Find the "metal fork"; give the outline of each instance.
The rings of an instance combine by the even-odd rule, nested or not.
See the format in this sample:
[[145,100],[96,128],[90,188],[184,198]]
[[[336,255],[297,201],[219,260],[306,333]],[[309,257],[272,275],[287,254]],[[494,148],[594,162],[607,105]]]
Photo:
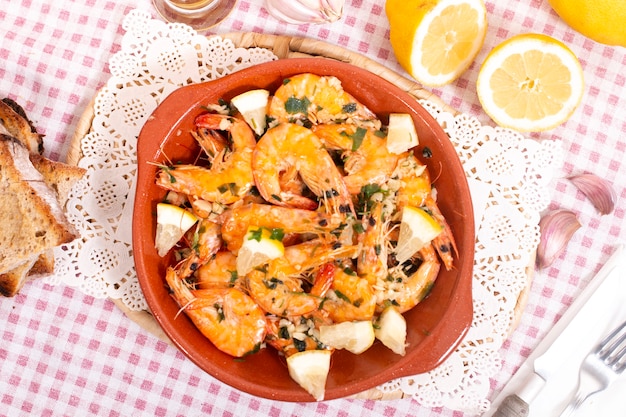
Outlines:
[[584,360],[581,366],[576,393],[559,417],[564,417],[569,416],[577,410],[588,397],[607,388],[626,368],[626,321],[616,328],[589,353]]

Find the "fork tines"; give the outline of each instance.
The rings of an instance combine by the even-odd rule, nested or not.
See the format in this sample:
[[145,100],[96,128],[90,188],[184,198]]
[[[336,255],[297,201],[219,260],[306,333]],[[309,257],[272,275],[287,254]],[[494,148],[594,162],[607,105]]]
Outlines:
[[620,373],[626,369],[626,321],[625,321],[608,335],[598,346],[597,354],[600,359],[616,373]]

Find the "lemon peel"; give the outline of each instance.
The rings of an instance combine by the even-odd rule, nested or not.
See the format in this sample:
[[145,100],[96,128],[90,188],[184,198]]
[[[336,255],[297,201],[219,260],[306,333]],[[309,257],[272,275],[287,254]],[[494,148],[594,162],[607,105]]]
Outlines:
[[609,45],[617,45],[626,47],[626,7],[626,3],[622,0],[549,0],[550,5],[566,24],[583,35],[598,42]]

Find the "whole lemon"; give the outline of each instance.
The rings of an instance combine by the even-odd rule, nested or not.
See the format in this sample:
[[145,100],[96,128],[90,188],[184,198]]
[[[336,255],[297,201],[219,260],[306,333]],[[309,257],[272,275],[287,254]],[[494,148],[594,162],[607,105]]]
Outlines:
[[570,27],[584,35],[596,41],[604,44],[621,46],[626,47],[626,1],[622,0],[548,0],[552,7],[556,12]]

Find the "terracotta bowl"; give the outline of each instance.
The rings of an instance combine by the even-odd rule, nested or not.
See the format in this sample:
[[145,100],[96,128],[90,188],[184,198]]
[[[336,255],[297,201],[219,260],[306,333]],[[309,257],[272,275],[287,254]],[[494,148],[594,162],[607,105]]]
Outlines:
[[155,185],[156,164],[167,160],[188,162],[199,153],[191,133],[195,116],[203,112],[202,105],[228,99],[249,89],[264,88],[274,92],[285,77],[305,72],[338,77],[346,90],[376,113],[386,123],[390,112],[407,112],[412,115],[419,134],[418,156],[426,146],[433,152],[430,159],[421,159],[428,165],[438,191],[440,208],[450,224],[460,253],[453,270],[441,272],[429,297],[405,315],[408,323],[407,352],[404,357],[395,354],[377,342],[366,352],[357,356],[344,351],[334,352],[326,387],[326,399],[340,398],[372,388],[395,378],[426,372],[440,365],[460,342],[468,330],[472,320],[472,271],[475,239],[472,206],[468,186],[461,163],[448,137],[429,113],[410,96],[395,86],[370,72],[348,64],[322,58],[305,58],[274,61],[245,69],[215,81],[187,86],[175,91],[162,102],[145,124],[139,136],[137,148],[138,164],[137,187],[133,219],[133,249],[138,279],[152,313],[165,332],[182,352],[203,370],[232,387],[256,396],[285,401],[313,401],[312,397],[289,378],[285,361],[271,347],[239,361],[218,350],[201,334],[184,314],[178,314],[179,307],[169,294],[164,278],[165,269],[172,260],[158,257],[154,247],[156,205],[166,193]]

